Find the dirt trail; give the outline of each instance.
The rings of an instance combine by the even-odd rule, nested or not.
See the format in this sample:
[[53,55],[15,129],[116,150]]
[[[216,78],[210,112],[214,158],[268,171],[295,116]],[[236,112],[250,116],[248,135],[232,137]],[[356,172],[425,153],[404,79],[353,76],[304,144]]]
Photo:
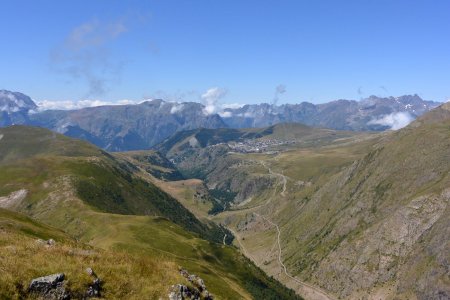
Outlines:
[[276,228],[277,232],[278,257],[278,261],[283,270],[285,275],[294,281],[301,286],[301,290],[303,291],[302,296],[307,299],[316,300],[327,300],[336,299],[330,295],[325,291],[319,288],[305,282],[301,281],[293,276],[289,274],[285,265],[282,260],[282,251],[280,239],[281,233],[279,226],[265,217],[257,213],[254,214],[258,216]]
[[285,195],[286,190],[287,186],[287,176],[284,175],[284,174],[273,172],[271,168],[268,166],[267,166],[265,162],[261,161],[260,163],[268,170],[269,174],[273,175],[277,177],[281,178],[281,182],[283,185],[282,191],[281,191],[280,195],[284,197]]
[[[325,291],[319,288],[308,283],[302,281],[296,278],[289,273],[282,259],[281,235],[281,231],[278,225],[270,220],[266,217],[254,212],[255,215],[258,216],[268,223],[276,228],[277,232],[278,257],[278,261],[283,271],[284,275],[288,277],[295,284],[290,284],[290,287],[298,290],[303,297],[308,300],[335,300],[336,298]],[[279,178],[279,184],[282,184],[282,189],[280,193],[281,197],[285,197],[286,193],[287,185],[287,177],[283,174],[274,172],[270,167],[265,164],[265,161],[260,163],[266,168],[270,174]],[[237,233],[230,229],[234,236],[235,235],[240,247],[242,250],[244,255],[248,257],[256,263],[255,259],[253,259],[240,241],[240,237]],[[273,196],[269,198],[266,202],[260,205],[246,209],[237,211],[253,210],[253,211],[261,207],[266,206],[272,201],[276,194],[276,188]]]

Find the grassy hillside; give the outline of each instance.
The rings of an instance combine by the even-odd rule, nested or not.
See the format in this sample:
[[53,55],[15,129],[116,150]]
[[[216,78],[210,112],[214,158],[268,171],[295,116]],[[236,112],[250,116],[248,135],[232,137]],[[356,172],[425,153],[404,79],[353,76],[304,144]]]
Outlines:
[[[448,239],[440,239],[447,234],[442,230],[449,218],[447,185],[450,168],[449,133],[450,118],[444,118],[439,122],[426,122],[435,114],[442,115],[442,107],[418,122],[387,137],[361,159],[338,174],[318,190],[310,194],[310,201],[304,205],[292,223],[286,225],[286,230],[291,232],[291,236],[296,237],[295,242],[287,241],[288,252],[292,253],[287,262],[305,278],[309,278],[318,284],[326,282],[325,288],[343,296],[355,296],[368,287],[374,293],[392,290],[392,294],[406,297],[433,298],[438,293],[449,294],[449,283],[444,274],[449,256],[439,251],[448,245]],[[356,274],[364,274],[364,280],[356,280]],[[307,223],[308,230],[303,229]]]
[[[124,299],[126,295],[138,295],[145,285],[154,285],[158,291],[173,283],[173,278],[180,278],[173,269],[163,271],[171,266],[180,265],[203,278],[211,292],[220,299],[262,299],[294,299],[295,294],[270,278],[231,247],[222,244],[224,234],[217,225],[205,225],[173,198],[139,175],[140,167],[102,151],[87,143],[70,139],[43,129],[14,126],[0,130],[0,207],[25,213],[34,219],[63,230],[70,237],[96,248],[105,260],[98,258],[88,261],[101,262],[93,267],[99,275],[107,273],[114,277],[116,273],[107,269],[107,260],[117,255],[123,255],[124,262],[110,267],[119,270],[130,265],[125,274],[122,285],[110,286],[107,291]],[[28,276],[60,269],[61,263],[45,269],[39,262],[22,275],[2,281],[8,286],[8,293],[20,293],[20,288],[11,288],[11,280],[29,280]],[[136,285],[126,283],[128,272],[136,271],[133,266],[152,265],[154,261],[162,262],[153,275],[138,269],[136,275],[149,276],[149,281],[136,280]],[[76,277],[70,270],[82,268],[76,259],[62,270]],[[66,254],[63,250],[55,251],[56,261],[63,261]],[[19,250],[25,258],[31,256],[26,250],[31,239]],[[147,298],[156,299],[158,294],[150,294]],[[111,285],[118,281],[108,279]],[[14,262],[10,262],[9,268],[13,267]],[[166,295],[166,289],[159,294]],[[150,283],[159,280],[158,284]],[[158,271],[162,274],[158,279]],[[36,257],[37,261],[44,258]]]
[[[94,269],[104,282],[103,297],[111,299],[123,298],[132,299],[155,299],[166,296],[168,287],[182,280],[177,271],[177,266],[175,262],[162,256],[137,256],[121,251],[99,249],[77,242],[68,235],[57,229],[44,225],[17,213],[0,209],[0,267],[2,271],[0,278],[0,299],[20,299],[27,298],[27,288],[32,278],[63,272],[69,281],[68,285],[71,292],[82,294],[92,280],[85,274],[84,270],[89,267]],[[51,238],[56,241],[55,245],[50,247],[38,242],[39,238],[46,240]]]
[[184,179],[180,172],[176,168],[165,156],[156,151],[150,150],[144,151],[131,151],[119,153],[114,153],[115,156],[123,158],[131,161],[135,165],[141,168],[154,177],[161,180],[168,181],[175,181]]
[[[447,104],[425,115],[402,130],[381,135],[372,139],[302,148],[273,155],[247,154],[241,156],[248,160],[257,160],[263,163],[275,180],[273,192],[261,195],[242,206],[218,215],[216,220],[224,222],[236,233],[236,238],[244,253],[270,274],[280,274],[279,256],[287,267],[288,272],[299,280],[308,282],[337,297],[352,299],[371,297],[386,299],[438,299],[449,297],[450,293],[448,276],[449,246],[448,231],[450,218],[448,185],[450,170],[450,106]],[[290,278],[279,276],[282,281],[293,287],[300,286]],[[276,248],[278,240],[281,250]]]
[[151,183],[131,175],[138,167],[117,159],[105,152],[85,142],[70,139],[44,129],[17,126],[0,130],[3,137],[0,144],[0,165],[4,171],[0,176],[0,192],[6,193],[21,189],[30,191],[27,205],[22,204],[20,209],[27,212],[32,213],[36,210],[35,206],[44,192],[42,185],[50,182],[55,178],[63,178],[69,184],[73,186],[78,197],[94,209],[101,211],[113,213],[143,215],[163,216],[188,230],[192,231],[207,239],[221,242],[224,233],[220,232],[220,228],[209,228],[200,222],[186,209],[173,198],[159,189]]
[[[277,154],[292,150],[350,143],[356,140],[364,140],[374,135],[370,133],[362,133],[338,131],[326,129],[313,128],[300,124],[279,124],[267,128],[257,129],[200,129],[193,131],[179,133],[162,143],[157,148],[172,160],[184,177],[204,180],[212,195],[220,204],[212,211],[217,212],[227,207],[232,203],[237,204],[259,198],[269,189],[273,188],[276,183],[276,177],[268,174],[267,169],[261,162],[268,157],[275,157]],[[292,165],[292,160],[287,162]]]

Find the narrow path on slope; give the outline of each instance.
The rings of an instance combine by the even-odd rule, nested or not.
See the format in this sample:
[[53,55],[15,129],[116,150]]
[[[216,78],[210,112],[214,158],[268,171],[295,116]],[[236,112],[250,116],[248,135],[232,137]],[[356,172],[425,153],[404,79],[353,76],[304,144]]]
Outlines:
[[277,232],[277,243],[279,252],[278,257],[278,261],[284,272],[286,276],[302,286],[305,290],[309,290],[307,294],[311,297],[314,297],[314,299],[327,299],[332,300],[336,299],[325,291],[317,287],[302,281],[298,279],[293,276],[288,272],[286,267],[282,260],[282,251],[280,239],[281,237],[281,232],[279,226],[271,221],[265,217],[257,213],[254,213],[276,228]]
[[269,174],[273,175],[277,177],[281,178],[281,179],[283,186],[282,190],[280,193],[284,198],[285,194],[287,186],[287,176],[284,175],[284,174],[273,172],[271,168],[268,166],[267,166],[265,162],[261,161],[260,163],[268,170]]
[[[281,231],[278,225],[267,218],[257,213],[254,214],[258,216],[276,228],[277,232],[277,236],[278,254],[278,261],[285,275],[289,278],[294,281],[302,287],[305,293],[304,297],[308,296],[312,299],[335,300],[336,298],[329,294],[325,291],[319,288],[308,283],[302,281],[296,278],[289,273],[286,266],[283,262],[282,258],[281,235]],[[271,168],[266,165],[265,162],[260,162],[264,167],[268,169],[269,173],[278,177],[281,178],[281,183],[284,185],[280,194],[283,198],[285,196],[287,181],[287,177],[280,173],[273,172]],[[268,205],[275,194],[274,195],[263,205]]]

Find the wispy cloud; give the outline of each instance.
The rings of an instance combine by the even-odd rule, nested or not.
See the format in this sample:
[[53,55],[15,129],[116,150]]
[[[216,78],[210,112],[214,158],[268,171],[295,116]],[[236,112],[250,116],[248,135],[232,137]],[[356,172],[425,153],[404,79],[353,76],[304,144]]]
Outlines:
[[382,85],[378,87],[386,93],[388,93],[388,89],[383,85]]
[[138,104],[143,102],[146,100],[137,101],[125,99],[117,101],[113,102],[111,101],[95,100],[86,100],[76,101],[68,100],[58,101],[44,100],[36,103],[38,106],[37,111],[52,110],[72,110],[84,108],[88,107],[92,107],[110,105],[119,105]]
[[182,103],[173,103],[170,112],[171,114],[175,114],[179,112],[183,111],[184,107],[184,104]]
[[189,102],[190,100],[194,101],[194,100],[198,99],[200,93],[196,91],[192,90],[180,90],[173,92],[169,92],[162,90],[157,90],[156,92],[150,93],[144,95],[144,98],[149,99],[161,99],[167,102]]
[[95,47],[101,46],[110,41],[118,37],[122,34],[128,31],[128,29],[123,20],[118,20],[114,22],[107,23],[103,23],[96,19],[95,19],[88,22],[84,23],[73,29],[67,38],[65,42],[65,46],[70,49],[75,51],[82,50],[86,48]]
[[207,115],[218,113],[221,109],[219,102],[222,98],[226,96],[227,92],[224,88],[214,87],[209,89],[206,92],[201,95],[201,99],[204,106],[203,112],[206,116]]
[[279,100],[280,96],[286,92],[286,86],[283,84],[279,84],[275,89],[275,94],[273,99],[272,102],[273,105],[277,105],[277,104]]
[[126,17],[112,22],[104,22],[97,19],[93,19],[78,26],[69,33],[64,42],[53,50],[50,55],[50,65],[53,70],[68,77],[70,81],[81,80],[87,84],[87,91],[84,97],[99,96],[105,94],[112,85],[120,81],[120,76],[125,63],[124,61],[115,61],[112,57],[109,47],[112,42],[124,34],[129,30]]
[[223,103],[221,106],[222,109],[237,109],[242,107],[246,104],[238,103]]
[[358,95],[362,96],[364,93],[361,86],[359,88],[358,86],[357,93]]
[[413,116],[407,112],[395,112],[397,113],[393,113],[386,115],[384,115],[376,119],[372,120],[367,124],[370,125],[377,125],[386,126],[388,127],[392,130],[397,130],[402,128],[406,126],[414,120]]
[[225,118],[229,118],[233,116],[233,113],[230,111],[223,111],[218,113],[220,117]]

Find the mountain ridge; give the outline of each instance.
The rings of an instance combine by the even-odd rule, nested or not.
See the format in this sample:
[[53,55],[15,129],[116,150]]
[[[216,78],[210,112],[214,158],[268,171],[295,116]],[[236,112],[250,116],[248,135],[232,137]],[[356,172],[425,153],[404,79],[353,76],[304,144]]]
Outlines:
[[[157,99],[131,105],[110,105],[68,110],[54,110],[40,111],[35,104],[26,109],[22,109],[17,106],[7,108],[18,112],[3,112],[0,116],[0,127],[15,124],[31,125],[47,128],[65,135],[86,140],[108,151],[142,150],[149,149],[179,131],[201,128],[237,128],[265,127],[281,123],[303,123],[310,126],[344,130],[362,131],[396,129],[404,126],[414,119],[441,103],[422,100],[418,95],[407,95],[399,97],[390,97],[384,98],[373,96],[360,101],[350,100],[338,100],[320,104],[307,103],[275,105],[266,103],[245,105],[239,108],[224,108],[220,113],[208,114],[202,104],[194,102],[176,103]],[[3,91],[3,99],[13,97],[14,93]]]

